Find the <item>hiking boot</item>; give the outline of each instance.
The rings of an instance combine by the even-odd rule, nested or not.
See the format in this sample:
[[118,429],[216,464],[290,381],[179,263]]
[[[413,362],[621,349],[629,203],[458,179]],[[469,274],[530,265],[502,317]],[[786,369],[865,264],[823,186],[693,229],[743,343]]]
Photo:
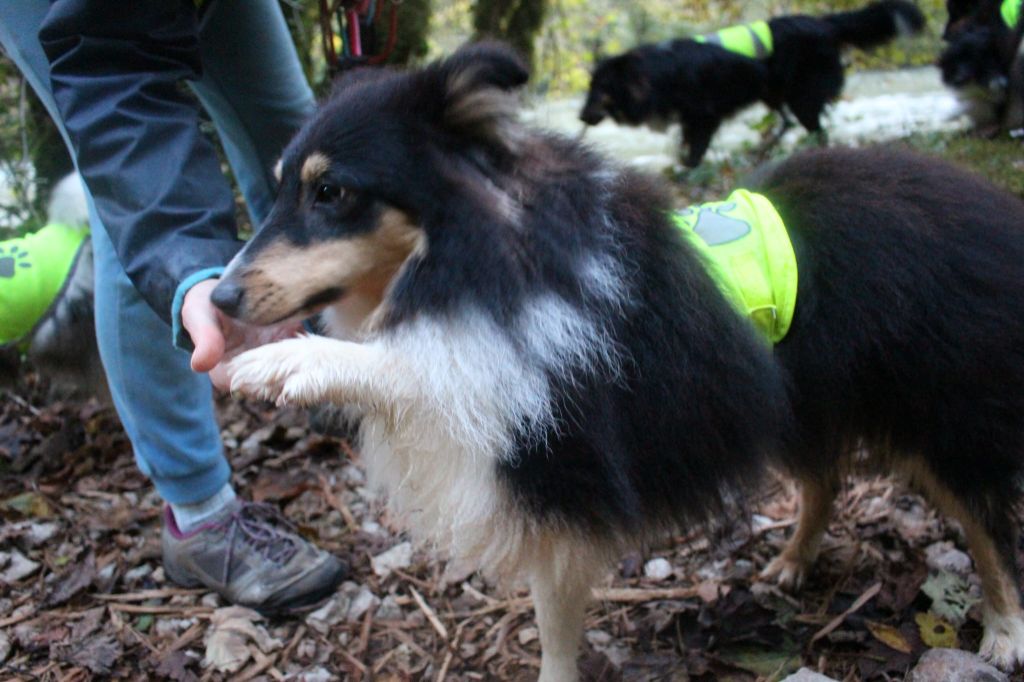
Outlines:
[[273,506],[235,500],[220,514],[186,534],[179,530],[169,506],[165,508],[162,538],[164,571],[169,580],[186,587],[206,586],[232,603],[252,608],[264,614],[275,614],[302,611],[316,606],[332,594],[348,572],[348,566],[332,555],[318,548],[298,535],[293,527]]

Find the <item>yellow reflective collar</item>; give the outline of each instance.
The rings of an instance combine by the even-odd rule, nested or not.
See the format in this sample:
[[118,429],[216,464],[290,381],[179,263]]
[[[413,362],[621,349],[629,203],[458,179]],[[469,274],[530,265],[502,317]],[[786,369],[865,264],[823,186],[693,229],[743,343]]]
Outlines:
[[767,21],[758,21],[750,23],[728,27],[712,33],[697,36],[693,38],[696,42],[716,44],[730,51],[750,58],[761,59],[769,57],[773,52],[773,37]]
[[23,237],[0,242],[0,345],[20,341],[30,333],[49,311],[53,302],[63,290],[66,282],[73,270],[80,249],[88,234],[88,229],[71,227],[54,223]]
[[784,223],[772,204],[765,196],[742,189],[734,191],[725,201],[700,204],[672,213],[673,220],[704,258],[708,271],[726,297],[741,315],[749,318],[773,344],[784,338],[791,324],[795,308],[798,278],[796,258]]

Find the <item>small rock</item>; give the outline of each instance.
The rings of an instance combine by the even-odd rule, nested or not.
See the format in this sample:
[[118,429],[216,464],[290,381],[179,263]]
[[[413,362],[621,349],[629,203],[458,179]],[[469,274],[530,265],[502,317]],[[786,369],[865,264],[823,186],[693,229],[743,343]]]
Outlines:
[[351,598],[348,610],[345,617],[347,621],[354,622],[358,620],[368,611],[377,607],[381,600],[366,587],[362,586],[356,594]]
[[127,583],[131,583],[141,579],[152,573],[153,569],[149,564],[144,564],[128,571],[124,575],[123,580]]
[[300,682],[331,682],[335,677],[334,675],[324,668],[320,666],[316,667],[298,674],[294,679]]
[[832,678],[805,667],[802,667],[795,673],[781,680],[781,682],[838,682]]
[[906,682],[947,682],[953,680],[965,682],[1007,682],[1008,677],[975,654],[957,649],[930,649],[923,654],[916,665],[906,677]]
[[299,660],[310,660],[316,657],[317,647],[315,640],[308,638],[303,638],[296,647],[295,654]]
[[673,570],[669,561],[659,557],[646,562],[644,566],[644,576],[653,580],[664,580],[672,575]]
[[16,549],[9,553],[0,552],[0,566],[6,565],[6,567],[0,575],[0,582],[9,584],[16,583],[34,573],[39,569],[40,564],[27,558],[19,551]]
[[27,522],[23,524],[24,532],[23,539],[27,542],[30,547],[36,547],[48,541],[54,537],[60,528],[59,524],[52,522]]
[[364,484],[366,479],[363,471],[358,467],[350,464],[342,468],[341,473],[341,478],[345,481],[356,485],[360,485]]
[[615,641],[609,633],[599,630],[591,630],[586,632],[585,636],[588,643],[597,651],[603,653],[608,660],[617,668],[621,668],[623,664],[631,658],[632,654],[631,650],[625,645]]
[[403,542],[371,559],[372,568],[375,574],[381,578],[385,578],[390,575],[394,569],[402,569],[406,568],[411,564],[413,549],[410,542]]
[[211,593],[204,594],[200,601],[201,606],[213,608],[219,608],[221,604],[219,594],[211,592]]
[[318,609],[308,614],[306,618],[306,623],[309,628],[323,636],[336,624],[343,620],[350,607],[350,598],[346,595],[339,592]]
[[738,559],[734,563],[729,575],[729,580],[740,581],[746,581],[750,579],[755,572],[755,566],[750,560],[744,559]]
[[157,618],[154,627],[154,631],[156,635],[162,638],[167,638],[172,636],[176,636],[196,623],[196,618]]
[[382,536],[386,534],[385,530],[383,528],[378,522],[367,519],[362,522],[361,527],[362,532],[372,536]]
[[525,645],[536,640],[539,635],[537,628],[533,627],[524,627],[518,631],[517,637],[520,645]]
[[404,615],[402,610],[396,599],[393,595],[387,595],[382,601],[374,616],[376,621],[398,621],[402,620]]
[[929,569],[935,571],[944,571],[965,577],[969,576],[973,569],[971,558],[965,553],[956,548],[952,542],[945,541],[932,544],[926,548],[926,562]]

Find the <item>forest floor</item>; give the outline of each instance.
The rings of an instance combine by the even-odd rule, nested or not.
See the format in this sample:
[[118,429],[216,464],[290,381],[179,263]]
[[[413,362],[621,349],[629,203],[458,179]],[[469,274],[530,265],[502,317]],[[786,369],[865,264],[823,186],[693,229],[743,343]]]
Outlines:
[[[138,470],[114,413],[93,403],[45,403],[30,374],[17,393],[7,393],[0,415],[0,678],[28,680],[142,679],[463,680],[531,680],[537,673],[539,650],[530,600],[523,591],[497,589],[477,575],[450,575],[443,564],[416,550],[365,485],[357,456],[344,439],[313,433],[304,412],[224,399],[217,406],[237,488],[246,497],[279,505],[305,535],[351,562],[352,574],[335,597],[305,617],[266,621],[250,610],[226,606],[213,593],[178,588],[167,580],[160,563],[160,501]],[[624,558],[602,586],[588,614],[582,669],[587,680],[778,680],[803,665],[845,681],[901,679],[928,646],[976,648],[979,642],[978,585],[959,530],[902,487],[885,478],[852,478],[846,483],[810,583],[794,596],[758,579],[758,572],[779,550],[794,524],[797,497],[788,482],[774,481],[752,503],[749,514],[726,529],[671,538]]]
[[[525,592],[498,588],[477,575],[452,575],[442,563],[415,548],[366,485],[357,455],[343,438],[315,433],[305,412],[228,399],[218,400],[218,413],[236,487],[246,497],[279,505],[305,535],[351,563],[351,575],[334,599],[304,617],[266,621],[250,610],[228,607],[212,593],[178,588],[168,581],[160,565],[160,501],[136,467],[114,411],[93,403],[49,402],[39,377],[28,371],[13,389],[0,392],[0,680],[170,679],[175,680],[531,680],[538,674],[539,648],[531,603]],[[792,595],[758,579],[759,572],[779,551],[795,523],[796,494],[784,479],[772,480],[750,504],[749,512],[727,528],[670,538],[625,557],[600,588],[588,615],[581,667],[588,680],[779,680],[803,665],[845,682],[902,679],[928,647],[976,649],[980,638],[977,577],[967,556],[961,531],[901,485],[887,478],[850,478],[837,502],[820,559],[804,590]],[[960,132],[932,131],[901,137],[900,143],[965,163],[1019,194],[1024,194],[1024,161],[1019,140],[982,140]],[[753,163],[740,151],[689,174],[678,187],[680,203],[721,196]]]

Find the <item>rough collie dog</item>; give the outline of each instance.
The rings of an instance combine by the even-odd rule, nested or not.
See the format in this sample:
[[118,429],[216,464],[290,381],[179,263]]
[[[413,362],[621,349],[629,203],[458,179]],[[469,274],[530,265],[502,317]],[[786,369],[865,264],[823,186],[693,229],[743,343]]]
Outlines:
[[1024,56],[1022,52],[1022,25],[1019,19],[1019,0],[1010,0],[1017,11],[1000,12],[998,3],[984,3],[972,13],[958,15],[966,9],[950,6],[950,21],[946,33],[947,44],[938,61],[944,83],[955,90],[964,110],[980,133],[990,135],[1024,126]]
[[985,653],[1007,664],[1024,656],[1024,628],[1014,578],[1014,525],[1009,512],[1024,449],[1024,207],[1018,200],[942,163],[877,150],[806,153],[769,170],[758,187],[784,218],[801,271],[791,332],[774,349],[731,307],[692,245],[669,219],[670,199],[652,180],[613,166],[574,141],[521,127],[511,92],[528,74],[514,54],[499,46],[477,44],[414,73],[379,73],[337,90],[286,149],[276,205],[256,235],[229,265],[212,298],[224,312],[251,323],[266,324],[326,311],[335,338],[305,336],[249,350],[229,363],[232,390],[281,403],[355,405],[362,411],[361,451],[370,474],[415,532],[450,556],[500,575],[523,572],[532,586],[543,652],[541,680],[575,680],[577,651],[589,589],[623,551],[659,533],[720,515],[764,468],[767,453],[778,453],[804,483],[803,516],[793,543],[768,572],[795,584],[811,564],[842,462],[869,446],[880,465],[907,471],[943,509],[964,523],[987,595]]
[[[682,126],[682,145],[689,148],[682,161],[691,168],[700,163],[722,121],[759,100],[783,115],[784,127],[788,127],[787,109],[808,132],[823,135],[820,119],[825,106],[839,96],[845,82],[840,49],[846,45],[867,48],[882,44],[902,33],[918,32],[924,25],[924,17],[913,4],[899,0],[883,0],[859,10],[816,17],[797,15],[778,17],[765,22],[727,29],[729,33],[641,46],[626,53],[598,61],[580,118],[586,125],[596,125],[608,116],[622,125],[660,127],[677,120]],[[747,54],[730,51],[731,46]]]

